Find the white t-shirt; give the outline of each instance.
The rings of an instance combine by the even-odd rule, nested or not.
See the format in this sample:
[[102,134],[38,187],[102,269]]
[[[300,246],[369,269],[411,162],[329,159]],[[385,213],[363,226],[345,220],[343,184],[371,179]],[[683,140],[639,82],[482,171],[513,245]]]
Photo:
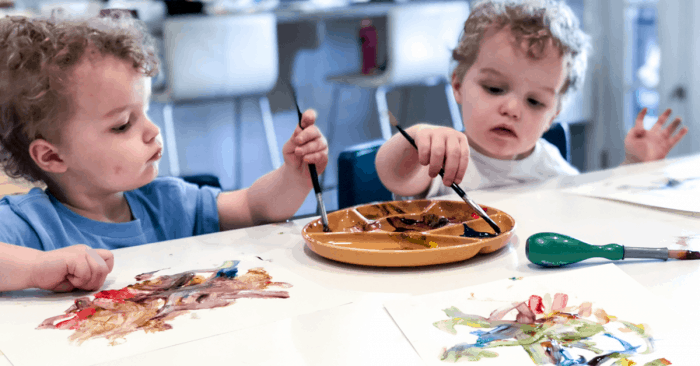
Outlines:
[[[470,148],[470,154],[469,163],[463,179],[459,186],[465,191],[505,186],[523,183],[541,181],[561,175],[575,175],[579,174],[578,170],[568,163],[561,155],[560,151],[553,145],[540,137],[532,154],[521,160],[501,160],[488,157]],[[438,175],[433,180],[425,196],[421,195],[409,198],[428,198],[454,193],[452,188],[444,185],[442,177]],[[396,199],[408,198],[394,195]]]

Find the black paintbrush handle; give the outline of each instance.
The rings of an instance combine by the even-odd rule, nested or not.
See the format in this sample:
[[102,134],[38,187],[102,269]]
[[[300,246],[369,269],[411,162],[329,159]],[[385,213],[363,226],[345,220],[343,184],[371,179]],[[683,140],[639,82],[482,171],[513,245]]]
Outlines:
[[308,164],[309,168],[309,171],[311,176],[314,189],[315,193],[317,194],[321,193],[321,189],[317,172],[315,165],[316,164]]
[[[492,227],[497,234],[501,234],[501,229],[486,213],[480,206],[473,202],[459,186],[453,182],[450,187],[470,206]],[[402,128],[396,124],[395,128],[396,127],[399,131],[409,142],[417,151],[418,149],[414,139]],[[444,169],[440,168],[439,175],[444,178]]]

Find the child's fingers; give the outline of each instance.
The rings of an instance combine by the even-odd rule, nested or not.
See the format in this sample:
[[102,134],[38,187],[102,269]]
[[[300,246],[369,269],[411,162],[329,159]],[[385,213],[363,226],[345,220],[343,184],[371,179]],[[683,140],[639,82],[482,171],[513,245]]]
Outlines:
[[317,152],[305,155],[303,158],[304,162],[311,164],[321,165],[325,166],[326,163],[327,165],[328,159],[328,155],[326,151],[319,151],[321,152]]
[[686,127],[682,127],[675,136],[671,137],[671,147],[675,146],[687,133],[688,132],[688,128]]
[[438,175],[439,171],[443,168],[445,161],[445,147],[446,143],[440,139],[433,137],[431,144],[430,154],[429,173],[430,177],[433,178]]
[[327,144],[324,139],[320,138],[309,142],[301,146],[296,147],[295,152],[296,156],[304,156],[308,154],[315,153],[315,152],[327,150]]
[[681,123],[681,119],[680,117],[676,117],[663,131],[666,136],[670,137],[680,125]]
[[76,265],[76,271],[72,273],[74,276],[71,282],[75,287],[87,290],[96,290],[102,285],[106,277],[109,272],[109,268],[104,259],[93,249],[88,247],[86,250],[85,260],[80,260]]
[[446,146],[446,156],[444,168],[444,172],[443,181],[445,185],[451,185],[455,180],[457,176],[457,172],[460,164],[461,152],[460,145],[459,141],[457,137],[451,137],[447,139]]
[[293,141],[296,145],[301,146],[310,141],[323,137],[323,135],[319,129],[315,126],[312,126],[302,131],[300,131],[297,135],[293,137]]
[[666,110],[659,117],[657,121],[652,128],[652,129],[657,128],[657,129],[661,129],[672,112],[670,108]]
[[459,167],[458,167],[455,179],[455,183],[460,184],[466,173],[466,171],[469,161],[469,147],[467,139],[460,139],[460,149],[461,151]]
[[[50,289],[51,291],[58,292],[69,292],[75,289],[75,286],[73,286],[70,280],[68,279],[67,279]],[[68,278],[73,278],[69,274]]]
[[[418,135],[414,139],[417,147],[419,163],[424,166],[428,165],[430,161],[431,147],[431,140],[430,136],[425,136],[416,134]],[[407,140],[406,143],[410,145],[410,144]],[[412,145],[410,148],[413,149]]]
[[305,129],[314,124],[317,117],[317,114],[315,110],[311,109],[308,109],[302,113],[301,124],[304,130]]
[[104,249],[95,249],[96,253],[104,260],[110,272],[112,271],[114,264],[114,256],[112,252],[108,250]]
[[643,125],[644,118],[647,112],[647,108],[643,108],[638,114],[635,121],[635,128],[644,128],[644,123]]

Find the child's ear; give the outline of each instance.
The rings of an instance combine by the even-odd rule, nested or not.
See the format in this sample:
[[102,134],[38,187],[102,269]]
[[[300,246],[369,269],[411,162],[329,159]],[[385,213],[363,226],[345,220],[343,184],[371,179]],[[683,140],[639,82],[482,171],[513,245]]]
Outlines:
[[29,150],[30,156],[40,169],[47,172],[54,173],[61,173],[65,172],[67,168],[66,165],[59,155],[56,146],[43,139],[36,139],[30,143]]
[[454,96],[458,104],[461,104],[461,84],[461,80],[459,80],[456,72],[453,72],[452,77],[452,81],[451,83],[453,91]]

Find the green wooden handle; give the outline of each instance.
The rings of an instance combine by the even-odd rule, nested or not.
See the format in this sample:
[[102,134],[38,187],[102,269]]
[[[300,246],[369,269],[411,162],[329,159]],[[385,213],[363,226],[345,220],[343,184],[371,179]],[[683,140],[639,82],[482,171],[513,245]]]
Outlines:
[[589,258],[600,257],[612,260],[619,260],[623,259],[624,253],[624,247],[618,244],[598,245],[592,245],[562,234],[544,232],[535,234],[529,237],[526,242],[526,255],[530,261],[538,265],[549,267],[557,267],[581,261]]

